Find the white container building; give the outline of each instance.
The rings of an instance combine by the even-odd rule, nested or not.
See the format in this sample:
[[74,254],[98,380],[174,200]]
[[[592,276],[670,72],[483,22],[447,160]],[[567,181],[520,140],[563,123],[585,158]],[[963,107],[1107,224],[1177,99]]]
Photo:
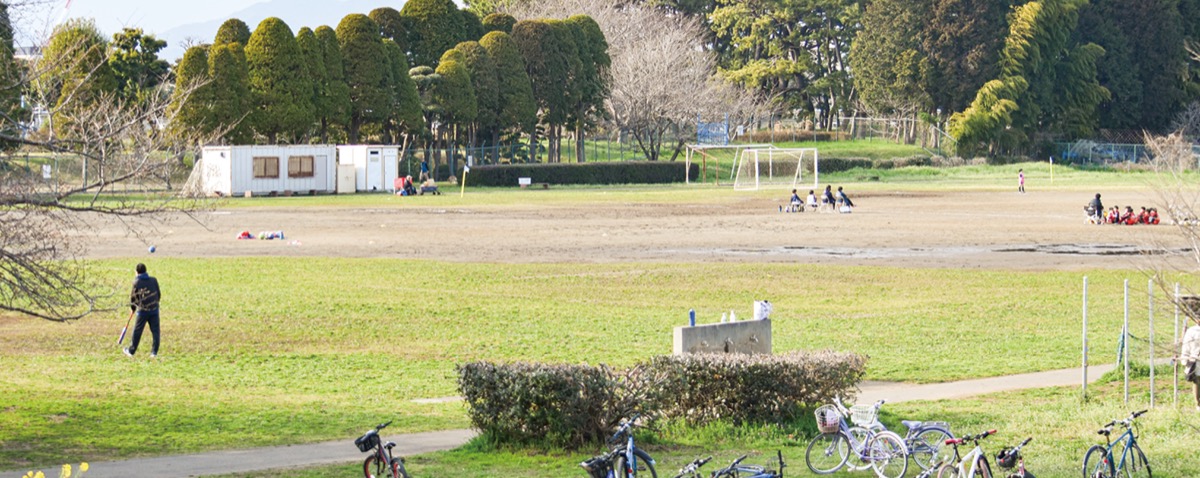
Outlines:
[[338,162],[343,165],[352,164],[355,168],[355,190],[362,192],[396,192],[395,181],[399,174],[399,156],[400,146],[388,145],[337,145]]
[[220,194],[228,196],[240,196],[248,192],[259,195],[289,191],[299,194],[306,194],[310,192],[331,193],[337,191],[337,147],[330,145],[247,145],[243,146],[209,146],[203,148],[201,160],[194,168],[191,183],[205,194]]

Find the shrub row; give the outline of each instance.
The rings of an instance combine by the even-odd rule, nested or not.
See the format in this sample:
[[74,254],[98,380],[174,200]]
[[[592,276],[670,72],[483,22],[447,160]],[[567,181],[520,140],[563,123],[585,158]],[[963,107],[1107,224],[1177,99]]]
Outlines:
[[[693,164],[686,171],[684,162],[658,161],[624,161],[618,162],[564,163],[542,163],[495,165],[478,166],[471,168],[468,181],[471,185],[505,187],[517,187],[519,178],[528,177],[536,184],[544,183],[553,185],[574,184],[655,184],[684,182],[685,170],[690,179],[695,181],[699,174],[699,165]],[[446,177],[450,172],[439,167],[438,177]]]
[[576,447],[602,440],[622,418],[639,411],[649,418],[681,419],[697,425],[725,419],[735,423],[792,421],[807,407],[827,402],[835,395],[852,398],[865,370],[866,358],[857,354],[829,352],[796,352],[779,355],[718,354],[657,357],[620,371],[606,366],[475,362],[458,366],[458,385],[469,409],[472,424],[491,439],[501,443],[542,443],[553,446]]
[[928,156],[915,155],[909,157],[872,160],[868,158],[850,158],[824,157],[820,158],[819,167],[821,172],[844,172],[855,168],[870,169],[891,169],[915,166],[929,166],[934,165],[934,160]]

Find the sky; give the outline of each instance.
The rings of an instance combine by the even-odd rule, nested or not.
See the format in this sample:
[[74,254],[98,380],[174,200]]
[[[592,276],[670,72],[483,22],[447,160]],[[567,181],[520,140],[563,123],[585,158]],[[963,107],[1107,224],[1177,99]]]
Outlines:
[[[23,45],[47,33],[56,21],[64,17],[69,18],[93,18],[101,32],[111,35],[127,26],[139,27],[150,33],[161,33],[180,25],[227,17],[232,13],[263,1],[261,0],[211,0],[191,1],[169,0],[49,0],[46,5],[20,13],[20,18],[14,18],[14,25],[22,34],[18,39]],[[306,3],[314,0],[299,0],[295,3]]]

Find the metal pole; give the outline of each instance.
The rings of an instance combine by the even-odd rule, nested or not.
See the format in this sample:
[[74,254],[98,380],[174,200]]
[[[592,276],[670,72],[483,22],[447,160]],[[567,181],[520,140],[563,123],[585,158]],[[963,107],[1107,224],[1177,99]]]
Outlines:
[[1149,330],[1148,334],[1149,348],[1150,380],[1150,408],[1155,408],[1155,372],[1154,349],[1154,284],[1153,280],[1148,280],[1148,288],[1149,298],[1148,305],[1149,309],[1148,313],[1149,317]]
[[1083,282],[1082,317],[1082,400],[1087,401],[1088,351],[1087,329],[1088,309],[1088,302],[1087,298],[1088,292],[1088,278],[1084,275]]
[[1121,341],[1123,346],[1123,353],[1121,359],[1123,363],[1124,393],[1124,401],[1127,406],[1129,399],[1129,370],[1128,353],[1130,345],[1128,341],[1129,334],[1128,330],[1129,322],[1129,282],[1126,278],[1124,281],[1124,322]]

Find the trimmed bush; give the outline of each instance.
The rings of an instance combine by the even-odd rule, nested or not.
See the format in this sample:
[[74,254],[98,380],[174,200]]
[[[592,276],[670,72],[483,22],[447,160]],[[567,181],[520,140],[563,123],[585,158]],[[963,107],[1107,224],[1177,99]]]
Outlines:
[[654,357],[648,367],[664,377],[658,395],[667,399],[659,406],[663,417],[684,419],[691,423],[700,424],[721,420],[730,420],[735,423],[750,422],[781,422],[795,420],[805,404],[811,406],[830,402],[835,395],[849,397],[865,371],[866,358],[856,354],[827,351],[823,352],[791,352],[780,355],[705,354]]
[[[471,168],[469,183],[475,186],[518,187],[518,177],[530,177],[533,183],[545,183],[553,185],[578,184],[595,184],[599,185],[622,184],[659,184],[684,182],[685,163],[681,162],[647,161],[629,162],[555,163],[518,164],[477,166]],[[699,177],[699,166],[693,163],[686,171],[692,181]],[[438,177],[444,177],[443,170],[439,168]]]
[[707,354],[657,357],[624,370],[615,370],[605,366],[474,362],[458,366],[459,388],[468,406],[471,423],[490,439],[500,443],[540,443],[553,446],[576,447],[603,440],[621,419],[639,411],[649,418],[681,419],[697,425],[723,420],[735,422],[783,422],[795,420],[805,408],[828,402],[835,395],[852,398],[865,370],[866,358],[854,353],[820,352],[794,352],[778,355]]

